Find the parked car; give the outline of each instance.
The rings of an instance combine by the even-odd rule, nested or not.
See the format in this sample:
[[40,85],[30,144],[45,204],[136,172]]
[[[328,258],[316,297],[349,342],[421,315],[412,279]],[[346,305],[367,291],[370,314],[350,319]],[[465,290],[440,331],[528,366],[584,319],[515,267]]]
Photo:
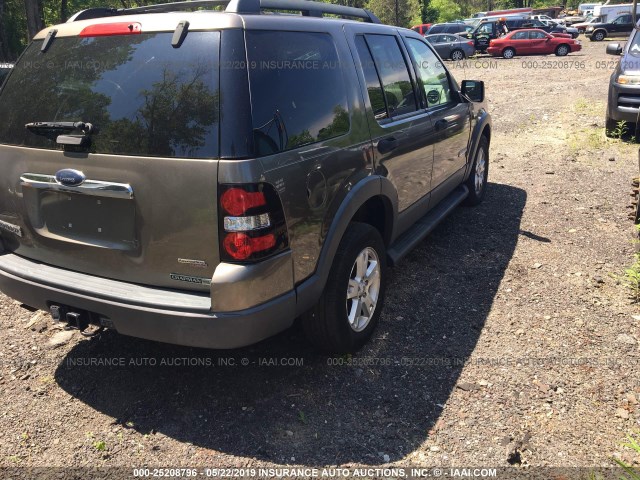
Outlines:
[[[553,22],[547,21],[546,20],[545,25],[550,26],[560,26],[560,27],[565,29],[565,31],[560,33],[564,33],[571,35],[570,36],[575,39],[579,37],[580,33],[578,29],[572,26],[566,26]],[[558,33],[559,33],[557,30],[552,29],[549,33],[553,34]]]
[[610,136],[617,126],[618,122],[625,121],[628,133],[635,133],[637,126],[637,120],[640,110],[640,36],[638,31],[634,29],[626,44],[614,43],[609,44],[606,50],[607,54],[618,56],[620,59],[610,78],[608,93],[608,98],[605,122],[605,132]]
[[309,339],[325,351],[346,352],[356,350],[372,335],[383,308],[388,265],[396,264],[459,204],[478,205],[486,194],[491,125],[482,82],[466,80],[459,85],[428,42],[416,32],[383,24],[367,10],[317,2],[289,0],[286,7],[303,15],[260,15],[261,11],[282,9],[281,0],[231,1],[225,11],[188,12],[199,4],[187,2],[118,10],[89,9],[72,16],[67,23],[43,29],[26,49],[0,92],[0,291],[29,306],[50,311],[53,318],[84,330],[90,323],[136,337],[199,347],[232,348],[257,342],[289,327],[298,316]]
[[[544,25],[553,27],[556,26],[564,27],[568,35],[573,38],[578,38],[580,33],[578,29],[572,26],[565,26],[554,21],[550,20],[540,20]],[[548,33],[555,34],[559,32],[553,30]]]
[[579,32],[579,33],[583,34],[588,26],[599,23],[601,23],[601,21],[600,17],[590,17],[592,18],[586,20],[585,22],[577,23],[576,23],[571,26],[577,28]]
[[432,25],[431,23],[426,23],[428,24],[423,24],[412,26],[411,29],[412,30],[422,35],[425,35],[428,30]]
[[470,33],[474,28],[464,23],[453,22],[451,23],[446,23],[434,24],[427,30],[426,35],[432,35],[442,33],[458,34],[459,33]]
[[13,67],[13,64],[5,63],[0,63],[0,86],[1,86],[3,82]]
[[434,35],[428,35],[424,37],[435,49],[442,59],[450,59],[456,61],[462,60],[471,56],[475,55],[475,49],[474,42],[466,37],[462,37],[461,35],[447,34],[438,34]]
[[516,55],[532,55],[555,54],[559,56],[564,56],[571,52],[579,51],[581,48],[580,42],[571,38],[557,37],[538,29],[529,29],[511,32],[503,37],[493,40],[487,50],[490,55],[497,56],[502,56],[507,59],[512,58]]
[[631,14],[624,14],[619,16],[609,23],[594,23],[586,27],[584,35],[592,41],[601,41],[609,37],[626,37],[634,30],[632,18]]
[[[470,35],[474,40],[476,49],[482,52],[486,52],[491,42],[500,36],[500,31],[498,27],[499,19],[492,19],[492,20],[481,22]],[[537,20],[526,17],[506,17],[506,24],[507,28],[510,32],[520,30],[526,28],[535,28],[543,30],[550,33],[567,33],[566,28],[561,26],[548,26]]]
[[532,19],[536,19],[544,23],[548,22],[552,22],[558,24],[565,24],[565,20],[563,18],[559,18],[555,19],[547,15],[543,14],[538,14],[530,16]]
[[565,22],[566,27],[567,26],[571,26],[576,23],[582,23],[586,21],[587,17],[584,15],[573,15],[571,16],[567,16],[562,18]]

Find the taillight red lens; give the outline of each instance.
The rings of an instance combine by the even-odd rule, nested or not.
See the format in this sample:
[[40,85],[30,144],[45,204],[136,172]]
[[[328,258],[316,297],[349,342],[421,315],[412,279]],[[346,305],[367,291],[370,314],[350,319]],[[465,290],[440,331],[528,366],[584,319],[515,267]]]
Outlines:
[[226,235],[223,244],[225,251],[233,258],[237,260],[245,260],[252,256],[254,253],[270,249],[274,247],[276,243],[275,235],[269,234],[258,237],[249,237],[248,235],[241,233],[231,233]]
[[91,25],[86,27],[80,32],[79,36],[82,37],[111,36],[120,35],[141,34],[141,24],[136,22],[117,22],[115,23],[108,23]]
[[249,192],[240,188],[231,188],[223,193],[220,200],[222,208],[231,215],[238,216],[243,214],[248,210],[252,208],[266,205],[266,199],[263,192]]

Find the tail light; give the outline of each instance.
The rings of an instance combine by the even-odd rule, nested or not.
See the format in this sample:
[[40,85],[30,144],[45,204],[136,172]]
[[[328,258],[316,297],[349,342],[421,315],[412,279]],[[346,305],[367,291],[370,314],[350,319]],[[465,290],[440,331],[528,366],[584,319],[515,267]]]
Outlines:
[[228,185],[220,185],[219,209],[221,248],[221,260],[228,262],[249,262],[262,259],[288,249],[288,235],[283,208],[279,195],[270,184],[260,183],[258,184]]
[[473,41],[470,41],[466,42],[466,43],[471,46],[475,46],[475,43]]
[[115,23],[108,23],[89,25],[82,30],[79,35],[81,37],[87,37],[110,36],[122,35],[141,34],[142,32],[140,23],[134,22],[117,22]]

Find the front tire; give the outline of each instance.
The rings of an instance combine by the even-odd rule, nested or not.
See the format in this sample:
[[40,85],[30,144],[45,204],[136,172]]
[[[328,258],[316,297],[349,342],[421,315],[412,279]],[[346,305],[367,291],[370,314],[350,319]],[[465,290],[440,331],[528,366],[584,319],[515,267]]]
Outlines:
[[302,317],[302,325],[308,339],[321,350],[333,353],[349,353],[358,350],[370,338],[378,323],[384,301],[386,274],[386,249],[379,231],[370,225],[362,223],[351,223],[341,241],[334,259],[324,291],[317,305]]
[[558,56],[567,56],[570,50],[569,46],[568,46],[564,44],[560,44],[556,49],[555,54]]
[[515,52],[516,53],[514,49],[510,47],[506,48],[505,48],[502,53],[503,58],[507,59],[511,59],[515,56]]
[[617,122],[614,120],[608,117],[606,117],[605,122],[605,135],[610,138],[614,138],[613,132],[616,130],[617,126]]
[[474,206],[479,204],[483,201],[485,194],[488,177],[489,163],[489,143],[486,137],[483,135],[480,140],[471,171],[468,178],[465,182],[465,184],[469,190],[469,194],[463,204],[469,206]]
[[606,35],[606,33],[605,32],[600,30],[593,33],[591,37],[590,36],[591,41],[602,41],[605,39]]

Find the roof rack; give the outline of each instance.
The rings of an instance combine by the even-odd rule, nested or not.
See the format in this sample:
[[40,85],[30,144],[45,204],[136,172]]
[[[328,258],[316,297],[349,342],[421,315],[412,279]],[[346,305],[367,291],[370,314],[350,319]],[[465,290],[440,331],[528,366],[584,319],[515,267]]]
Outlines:
[[298,11],[304,16],[321,17],[325,14],[361,19],[371,23],[382,23],[375,15],[367,9],[350,7],[333,4],[302,0],[191,0],[186,1],[152,5],[124,9],[106,8],[94,8],[81,11],[71,17],[68,22],[97,18],[123,15],[170,12],[188,10],[199,8],[216,7],[224,6],[227,13],[260,14],[262,10]]

